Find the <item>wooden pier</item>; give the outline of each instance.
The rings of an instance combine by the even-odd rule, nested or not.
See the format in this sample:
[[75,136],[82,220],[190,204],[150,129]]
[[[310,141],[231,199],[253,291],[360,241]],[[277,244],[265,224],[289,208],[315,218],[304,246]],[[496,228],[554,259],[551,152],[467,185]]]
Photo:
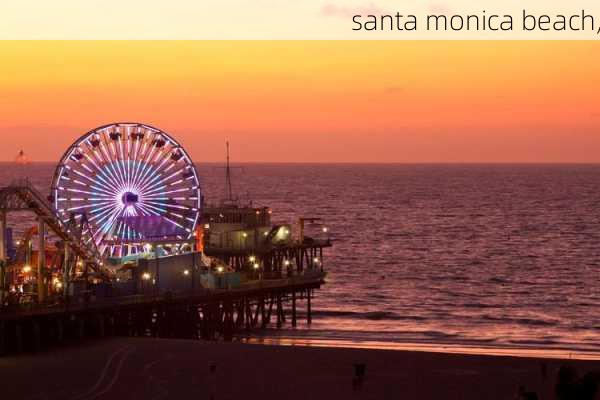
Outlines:
[[314,272],[309,274],[284,279],[250,282],[237,289],[202,289],[176,294],[166,293],[160,296],[138,295],[75,303],[26,307],[4,308],[0,314],[0,355],[39,351],[46,347],[82,340],[87,337],[124,336],[197,339],[232,341],[236,335],[273,325],[279,328],[289,322],[293,328],[298,324],[300,303],[304,303],[304,316],[307,324],[311,324],[313,291],[324,283],[325,273]]
[[[109,271],[105,268],[108,259],[101,256],[94,239],[94,233],[85,213],[73,214],[68,222],[61,222],[47,200],[27,181],[0,189],[0,355],[39,351],[50,346],[82,340],[87,337],[124,336],[197,339],[231,341],[238,336],[269,327],[297,326],[301,317],[311,324],[313,292],[325,282],[323,249],[331,246],[330,239],[305,236],[305,221],[316,222],[318,218],[300,219],[300,237],[294,238],[290,224],[271,225],[269,208],[226,206],[206,209],[200,225],[193,238],[184,239],[165,237],[155,240],[145,239],[139,246],[154,249],[154,253],[116,267]],[[7,215],[13,212],[30,212],[36,216],[38,237],[37,264],[34,272],[28,261],[23,265],[19,264],[19,252],[10,260],[7,254]],[[56,239],[54,251],[57,256],[47,263],[46,252],[50,233]],[[35,296],[27,299],[21,276],[26,276]],[[30,237],[24,244],[28,250],[25,259],[29,260],[32,246]],[[124,294],[118,285],[129,284],[134,290]],[[116,274],[117,269],[131,276],[125,281]],[[171,248],[168,255],[159,255],[159,249]],[[201,259],[207,255],[210,262],[202,264]],[[185,251],[180,243],[186,244]]]

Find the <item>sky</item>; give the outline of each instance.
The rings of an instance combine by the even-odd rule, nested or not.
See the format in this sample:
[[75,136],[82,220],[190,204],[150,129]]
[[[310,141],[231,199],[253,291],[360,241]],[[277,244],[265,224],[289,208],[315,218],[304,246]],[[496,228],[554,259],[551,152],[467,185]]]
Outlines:
[[177,41],[16,41],[0,43],[0,138],[0,160],[12,160],[22,148],[33,161],[58,161],[65,149],[80,136],[98,126],[119,121],[141,122],[161,128],[179,140],[197,162],[223,161],[225,141],[230,140],[232,160],[242,162],[600,162],[600,43],[592,41]]

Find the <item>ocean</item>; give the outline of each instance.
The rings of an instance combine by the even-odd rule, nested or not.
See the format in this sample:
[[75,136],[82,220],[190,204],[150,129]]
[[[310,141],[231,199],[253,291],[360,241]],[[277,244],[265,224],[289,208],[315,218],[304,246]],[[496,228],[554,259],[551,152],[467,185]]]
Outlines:
[[[327,283],[315,294],[313,324],[309,327],[300,322],[297,329],[268,330],[265,337],[301,343],[347,343],[358,346],[391,348],[405,344],[472,347],[496,349],[536,349],[600,353],[600,165],[484,165],[242,164],[234,170],[233,189],[240,197],[272,208],[274,222],[296,221],[299,216],[324,218],[335,246],[325,251],[324,266],[328,272]],[[0,170],[0,183],[5,184],[18,177],[28,176],[40,190],[47,193],[55,165],[42,163],[23,166],[4,164]],[[224,170],[216,165],[197,162],[204,195],[209,202],[219,200],[224,195]],[[27,228],[31,221],[20,219],[15,226],[17,232]]]

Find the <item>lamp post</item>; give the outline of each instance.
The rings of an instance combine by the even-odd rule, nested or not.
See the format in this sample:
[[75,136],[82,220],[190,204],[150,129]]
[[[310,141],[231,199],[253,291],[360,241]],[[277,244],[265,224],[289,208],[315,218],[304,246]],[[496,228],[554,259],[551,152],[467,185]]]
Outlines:
[[158,246],[154,244],[155,264],[155,281],[156,285],[155,289],[155,293],[160,291],[160,286],[159,263]]
[[145,271],[142,275],[142,293],[145,294],[146,290],[146,286],[145,282],[150,280],[151,276],[151,275],[149,272]]
[[44,221],[40,218],[38,222],[38,237],[39,241],[38,248],[37,279],[38,302],[41,304],[45,299],[45,293],[46,289],[45,282],[45,247],[46,243],[45,230],[45,225]]

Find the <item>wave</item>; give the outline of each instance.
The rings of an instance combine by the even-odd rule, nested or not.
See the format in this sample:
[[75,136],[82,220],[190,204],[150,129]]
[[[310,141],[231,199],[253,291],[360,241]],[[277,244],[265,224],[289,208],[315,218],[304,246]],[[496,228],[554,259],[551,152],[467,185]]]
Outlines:
[[542,326],[556,326],[560,325],[560,322],[555,320],[545,320],[529,318],[519,318],[501,317],[497,317],[489,315],[484,315],[479,318],[486,320],[498,322],[509,323],[515,323],[523,325]]
[[373,320],[413,320],[417,321],[426,320],[426,317],[414,315],[400,315],[394,312],[388,311],[354,312],[356,311],[328,310],[316,310],[312,312],[313,316],[338,317],[350,317],[358,319]]

